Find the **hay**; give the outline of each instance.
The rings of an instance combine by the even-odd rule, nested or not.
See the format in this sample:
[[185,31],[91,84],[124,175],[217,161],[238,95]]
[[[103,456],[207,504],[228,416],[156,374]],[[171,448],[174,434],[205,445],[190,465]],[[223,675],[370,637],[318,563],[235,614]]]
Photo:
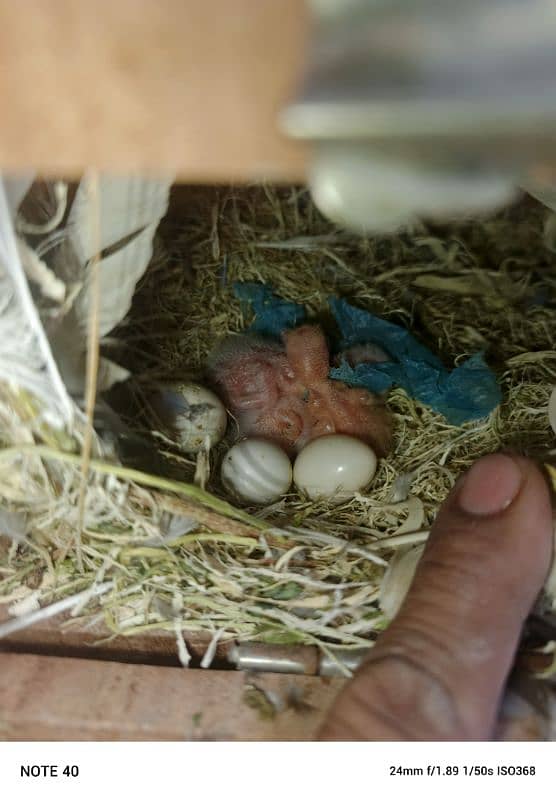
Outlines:
[[[549,301],[556,285],[555,257],[543,244],[544,209],[529,200],[490,218],[444,226],[420,225],[397,236],[367,239],[340,232],[320,217],[304,189],[254,187],[240,189],[182,189],[173,199],[173,213],[160,230],[164,258],[157,257],[139,287],[130,318],[117,334],[112,354],[137,377],[133,385],[134,412],[126,421],[157,450],[163,468],[149,468],[148,458],[140,471],[105,460],[92,460],[81,535],[82,571],[72,542],[79,519],[80,444],[40,427],[21,396],[5,390],[0,399],[0,420],[4,450],[0,455],[0,479],[6,512],[24,514],[30,537],[0,549],[0,601],[14,605],[33,594],[33,601],[42,606],[102,585],[103,593],[77,600],[73,615],[103,622],[112,633],[127,635],[160,628],[174,633],[182,664],[189,660],[182,634],[202,633],[216,642],[233,639],[282,643],[312,643],[328,650],[365,645],[387,623],[378,605],[379,588],[389,557],[401,547],[424,540],[439,506],[462,471],[481,455],[504,447],[535,455],[553,446],[546,410],[552,385],[556,383],[556,313]],[[283,297],[305,305],[313,317],[331,331],[326,299],[332,293],[410,329],[450,366],[481,348],[500,379],[504,402],[488,419],[456,428],[397,389],[387,399],[396,420],[394,451],[382,461],[370,491],[338,506],[310,501],[294,492],[267,509],[234,509],[219,484],[217,463],[233,434],[212,453],[206,493],[193,484],[195,464],[180,455],[153,426],[146,409],[149,386],[157,381],[201,377],[208,352],[226,334],[243,330],[249,323],[230,288],[236,279],[268,282]]]

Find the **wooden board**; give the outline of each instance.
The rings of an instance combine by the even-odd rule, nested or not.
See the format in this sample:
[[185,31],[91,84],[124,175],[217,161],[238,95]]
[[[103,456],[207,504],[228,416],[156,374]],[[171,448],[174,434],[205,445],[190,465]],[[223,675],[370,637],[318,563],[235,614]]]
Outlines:
[[[61,624],[69,621],[69,615],[65,614],[51,619],[44,620],[39,624],[26,628],[0,640],[0,652],[13,652],[95,659],[167,666],[179,666],[175,632],[162,630],[131,636],[115,636],[101,623],[92,624],[76,619],[68,626]],[[185,639],[194,664],[198,664],[211,638],[197,634],[188,634]],[[217,650],[215,664],[222,665],[226,659],[227,645],[220,645]],[[0,606],[0,623],[10,619],[5,606]]]
[[15,170],[37,167],[52,173],[75,174],[88,165],[117,172],[170,169],[189,181],[298,180],[304,176],[305,152],[302,146],[285,139],[278,130],[277,113],[295,93],[307,47],[308,24],[305,0],[156,0],[96,0],[92,4],[77,0],[28,0],[22,3],[0,0],[0,93],[3,123],[0,129],[0,169]]
[[24,741],[177,740],[313,740],[344,680],[271,674],[253,676],[243,672],[189,670],[42,656],[0,653],[0,739]]

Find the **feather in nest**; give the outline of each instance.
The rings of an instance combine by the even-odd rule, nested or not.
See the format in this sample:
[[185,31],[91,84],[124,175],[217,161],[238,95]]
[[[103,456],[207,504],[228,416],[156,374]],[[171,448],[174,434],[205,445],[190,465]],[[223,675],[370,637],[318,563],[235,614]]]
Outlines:
[[[99,255],[100,297],[99,331],[102,339],[121,322],[129,311],[137,282],[144,273],[152,257],[154,233],[167,209],[171,181],[137,177],[101,176],[97,182],[97,191],[94,197],[91,191],[92,176],[86,174],[78,185],[64,224],[55,231],[49,230],[36,247],[35,256],[45,252],[45,268],[52,272],[52,280],[43,279],[41,300],[45,300],[45,286],[49,288],[51,297],[59,288],[55,281],[66,286],[65,300],[54,309],[51,304],[42,315],[56,360],[68,391],[75,397],[81,397],[84,389],[86,341],[92,290],[89,266],[93,258]],[[97,389],[102,392],[130,375],[124,369],[103,357],[98,377]],[[100,241],[93,222],[95,212],[99,218]],[[50,208],[50,217],[56,216],[57,208]],[[36,274],[41,270],[28,259]]]
[[9,208],[16,206],[25,192],[25,183],[7,186],[0,179],[0,379],[30,392],[41,401],[43,412],[49,423],[57,427],[63,427],[71,424],[75,408],[61,377],[39,314],[30,290],[20,255],[12,214]]

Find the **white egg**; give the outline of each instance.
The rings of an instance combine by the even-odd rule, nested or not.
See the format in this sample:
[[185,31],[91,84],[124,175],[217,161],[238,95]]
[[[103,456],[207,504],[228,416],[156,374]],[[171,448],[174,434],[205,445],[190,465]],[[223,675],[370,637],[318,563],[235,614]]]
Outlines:
[[548,415],[550,424],[555,434],[556,432],[556,386],[552,392],[550,398],[548,406]]
[[258,504],[269,504],[277,500],[289,490],[292,479],[292,469],[290,461],[285,452],[275,444],[259,438],[248,438],[233,446],[224,457],[221,468],[222,482],[231,493],[246,501]]
[[368,485],[376,471],[377,459],[373,450],[361,440],[347,435],[334,434],[320,437],[310,442],[299,454],[294,464],[293,475],[295,485],[312,498],[331,498],[344,499]]
[[210,448],[221,440],[226,430],[227,422],[226,410],[219,398],[210,390],[199,384],[187,382],[188,383],[175,383],[161,386],[152,400],[154,411],[170,435],[185,452],[194,453],[202,450],[207,442]]

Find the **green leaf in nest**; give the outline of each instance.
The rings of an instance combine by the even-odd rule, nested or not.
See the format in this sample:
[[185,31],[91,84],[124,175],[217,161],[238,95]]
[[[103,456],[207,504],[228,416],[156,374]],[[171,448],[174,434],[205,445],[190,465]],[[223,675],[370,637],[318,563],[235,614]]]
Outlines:
[[302,586],[292,581],[290,581],[275,588],[265,594],[269,597],[276,600],[285,600],[283,601],[291,600],[298,597],[303,592]]
[[305,643],[306,639],[305,634],[301,632],[293,630],[276,628],[269,628],[267,627],[262,629],[257,635],[257,640],[267,644],[284,645],[296,644],[301,643]]

